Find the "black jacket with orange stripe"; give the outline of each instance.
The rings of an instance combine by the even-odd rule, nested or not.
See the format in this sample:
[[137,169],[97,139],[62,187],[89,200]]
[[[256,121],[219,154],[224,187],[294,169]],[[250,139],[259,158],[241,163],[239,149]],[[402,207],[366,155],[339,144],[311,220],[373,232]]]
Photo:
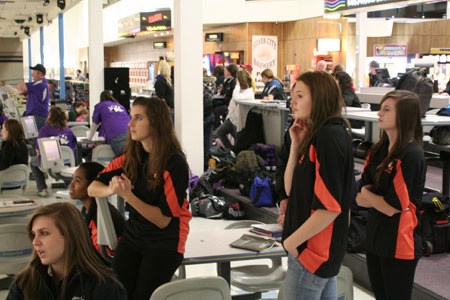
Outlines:
[[319,208],[340,213],[336,219],[323,230],[298,247],[299,254],[298,258],[304,267],[310,272],[322,278],[330,278],[338,274],[347,246],[347,242],[349,215],[349,206],[355,195],[356,188],[354,175],[353,154],[350,137],[342,119],[334,117],[322,126],[313,139],[308,149],[295,166],[284,224],[283,239],[285,239],[295,231]]
[[366,250],[381,257],[411,260],[420,257],[422,252],[422,243],[419,231],[420,225],[420,210],[426,175],[426,163],[422,146],[416,143],[409,143],[383,172],[379,185],[374,184],[377,167],[387,155],[388,145],[384,145],[376,152],[367,157],[362,176],[360,188],[365,185],[375,185],[375,194],[383,196],[386,203],[403,212],[390,217],[374,209],[369,209],[367,227]]
[[[187,199],[186,191],[188,186],[189,170],[186,160],[179,154],[175,154],[169,160],[160,180],[155,188],[150,188],[146,178],[148,178],[147,172],[143,167],[139,167],[137,181],[132,183],[134,187],[132,191],[136,197],[148,204],[159,207],[164,215],[171,217],[173,218],[166,228],[160,228],[146,219],[135,209],[130,205],[126,204],[126,208],[129,212],[129,219],[125,223],[124,231],[122,237],[126,241],[135,249],[141,253],[146,253],[147,250],[154,249],[159,249],[175,251],[183,255],[185,249],[185,245],[189,229],[189,222],[192,217]],[[122,155],[113,160],[99,175],[96,180],[108,185],[113,176],[120,176],[125,171],[121,168],[126,157]],[[144,162],[148,158],[148,154],[144,152],[142,154]]]

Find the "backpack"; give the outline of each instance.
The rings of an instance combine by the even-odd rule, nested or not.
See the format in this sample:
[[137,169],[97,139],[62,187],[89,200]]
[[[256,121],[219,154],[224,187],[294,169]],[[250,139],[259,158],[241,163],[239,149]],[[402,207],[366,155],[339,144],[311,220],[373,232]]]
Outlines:
[[401,77],[397,85],[396,90],[405,90],[410,91],[414,93],[419,97],[421,108],[421,116],[424,117],[426,112],[429,108],[431,100],[433,93],[433,82],[428,78],[423,70],[414,69]]
[[[430,135],[432,138],[433,143],[441,145],[450,145],[450,126],[434,126],[430,132]],[[436,115],[445,116],[449,116],[450,118],[450,105],[447,106],[442,108],[436,113]]]
[[271,180],[269,176],[261,177],[257,176],[254,180],[250,190],[250,198],[256,207],[272,207],[274,203],[273,204],[273,199],[271,185]]

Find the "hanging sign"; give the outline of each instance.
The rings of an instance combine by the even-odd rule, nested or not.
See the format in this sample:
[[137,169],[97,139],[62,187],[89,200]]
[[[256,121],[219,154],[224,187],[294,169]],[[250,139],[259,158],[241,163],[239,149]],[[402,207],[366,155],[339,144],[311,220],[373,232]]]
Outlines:
[[276,76],[277,74],[277,66],[278,62],[277,60],[278,40],[278,36],[261,36],[253,35],[252,38],[252,62],[251,64],[253,68],[252,73],[253,77],[255,78],[257,90],[262,90],[264,87],[264,83],[262,83],[261,72],[267,69],[271,69]]
[[383,57],[390,57],[407,56],[407,50],[406,45],[386,44],[375,44],[374,47],[374,56]]

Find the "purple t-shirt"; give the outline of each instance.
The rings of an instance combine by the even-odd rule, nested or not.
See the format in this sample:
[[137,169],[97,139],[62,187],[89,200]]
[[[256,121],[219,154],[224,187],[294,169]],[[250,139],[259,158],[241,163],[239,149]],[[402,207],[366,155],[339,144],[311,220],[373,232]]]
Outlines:
[[47,117],[49,113],[49,103],[50,95],[49,91],[48,84],[45,78],[34,82],[30,82],[26,83],[28,91],[27,97],[26,108],[27,115],[37,115]]
[[120,104],[116,102],[107,100],[99,103],[95,105],[94,111],[92,119],[93,123],[97,124],[101,124],[101,128],[99,134],[100,136],[104,136],[107,143],[114,137],[120,134],[126,133],[128,130],[128,125],[130,117],[126,109]]
[[38,138],[51,137],[59,137],[59,141],[60,145],[65,146],[69,146],[75,153],[77,142],[77,140],[74,134],[70,128],[60,129],[52,127],[47,124],[39,130],[39,133]]

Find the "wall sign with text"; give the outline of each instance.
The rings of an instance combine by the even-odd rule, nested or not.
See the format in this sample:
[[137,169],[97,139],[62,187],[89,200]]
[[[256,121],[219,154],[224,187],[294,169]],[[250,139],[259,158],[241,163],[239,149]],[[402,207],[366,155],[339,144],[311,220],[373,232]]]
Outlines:
[[399,2],[406,2],[406,0],[324,0],[324,9],[325,13],[331,13],[343,11],[356,9],[366,7],[392,3]]
[[256,82],[256,86],[257,90],[263,90],[264,84],[261,80],[261,72],[267,69],[271,69],[277,77],[277,64],[278,36],[262,36],[252,35],[252,59],[251,64],[253,68],[252,74]]
[[386,44],[375,44],[374,47],[374,56],[383,57],[390,57],[407,56],[407,50],[406,45]]

